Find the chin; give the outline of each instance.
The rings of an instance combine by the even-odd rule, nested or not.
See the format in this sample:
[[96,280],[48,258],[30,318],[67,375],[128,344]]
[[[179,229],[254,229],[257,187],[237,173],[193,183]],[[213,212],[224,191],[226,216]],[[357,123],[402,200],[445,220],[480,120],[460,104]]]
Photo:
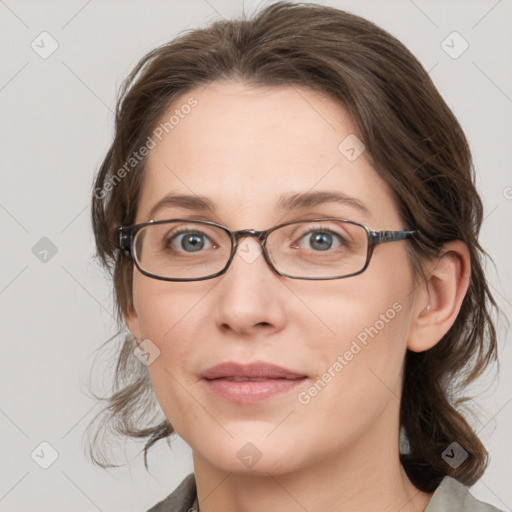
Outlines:
[[261,428],[261,433],[255,433],[253,428],[250,434],[239,428],[231,437],[224,430],[216,436],[212,436],[211,432],[190,437],[186,440],[192,448],[194,455],[207,460],[212,465],[223,471],[238,474],[257,476],[263,476],[283,474],[299,469],[300,463],[299,456],[305,455],[296,448],[302,444],[292,436],[287,434],[285,430],[279,433],[272,433],[269,437],[269,433],[275,426],[269,429],[266,423],[265,428]]

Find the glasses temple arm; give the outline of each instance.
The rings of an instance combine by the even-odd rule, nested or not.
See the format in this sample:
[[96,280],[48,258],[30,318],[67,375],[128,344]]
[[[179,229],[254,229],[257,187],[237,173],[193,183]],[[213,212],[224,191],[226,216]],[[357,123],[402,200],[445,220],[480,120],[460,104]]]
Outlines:
[[419,231],[416,230],[404,230],[400,231],[388,231],[372,232],[371,236],[377,244],[390,242],[399,241],[411,238]]
[[131,232],[126,232],[125,228],[119,227],[116,232],[116,247],[121,250],[127,253],[127,254],[131,254],[131,246],[132,236],[133,236]]

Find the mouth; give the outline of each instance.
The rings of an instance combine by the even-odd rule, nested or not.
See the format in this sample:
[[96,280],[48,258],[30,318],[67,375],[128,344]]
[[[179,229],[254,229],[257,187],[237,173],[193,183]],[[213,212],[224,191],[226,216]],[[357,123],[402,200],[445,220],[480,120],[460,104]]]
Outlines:
[[210,392],[219,397],[235,403],[244,404],[259,402],[278,394],[290,391],[305,380],[308,376],[268,363],[239,364],[232,362],[225,362],[210,368],[201,375],[203,381]]

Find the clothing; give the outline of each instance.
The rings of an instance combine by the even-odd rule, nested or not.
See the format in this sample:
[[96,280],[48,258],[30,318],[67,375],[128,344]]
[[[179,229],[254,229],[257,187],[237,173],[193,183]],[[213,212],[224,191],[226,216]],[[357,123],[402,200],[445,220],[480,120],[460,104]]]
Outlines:
[[[467,488],[456,480],[450,477],[445,477],[437,488],[424,512],[503,512],[493,506],[482,502],[472,496]],[[169,496],[152,507],[148,512],[197,512],[196,499],[196,487],[195,476],[191,472]]]
[[192,473],[187,476],[171,494],[148,510],[147,512],[193,512],[193,505],[197,496],[195,477],[193,473]]

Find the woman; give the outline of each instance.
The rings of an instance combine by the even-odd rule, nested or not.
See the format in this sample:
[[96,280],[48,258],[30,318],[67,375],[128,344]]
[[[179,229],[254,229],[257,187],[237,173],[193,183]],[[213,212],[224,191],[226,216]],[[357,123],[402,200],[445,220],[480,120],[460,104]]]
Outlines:
[[[495,305],[482,268],[482,251],[477,238],[482,220],[482,204],[474,185],[470,150],[461,128],[421,65],[401,43],[369,21],[333,8],[280,2],[264,9],[252,19],[218,22],[180,37],[144,56],[125,82],[117,109],[115,138],[96,178],[93,197],[93,223],[99,259],[112,271],[119,318],[129,330],[117,363],[117,391],[104,410],[121,434],[149,438],[144,451],[175,432],[193,448],[194,473],[152,511],[360,510],[399,511],[498,510],[475,500],[465,489],[481,476],[488,460],[484,446],[456,407],[455,381],[467,386],[496,358],[496,336],[490,314]],[[156,424],[143,424],[154,404],[153,392],[166,419]]]

